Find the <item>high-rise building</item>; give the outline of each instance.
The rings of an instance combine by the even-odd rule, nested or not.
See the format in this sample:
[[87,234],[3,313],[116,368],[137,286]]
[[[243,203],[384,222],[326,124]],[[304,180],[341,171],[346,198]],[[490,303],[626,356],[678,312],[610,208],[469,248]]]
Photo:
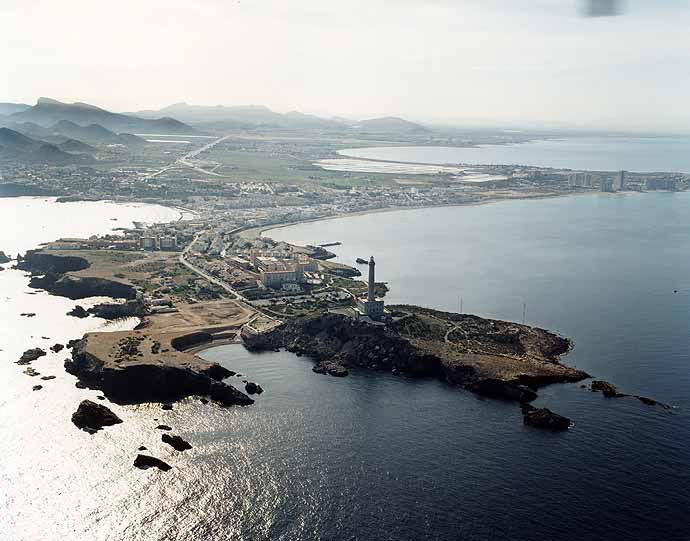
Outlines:
[[626,190],[626,171],[622,170],[615,175],[613,182],[613,191],[619,191]]
[[151,251],[156,250],[157,244],[156,240],[158,240],[154,237],[141,237],[140,240],[140,245],[142,249]]
[[601,178],[601,182],[600,186],[602,192],[612,192],[614,191],[613,182],[611,179],[607,178]]
[[164,237],[160,237],[159,241],[161,250],[166,250],[173,251],[177,249],[176,236],[168,236]]

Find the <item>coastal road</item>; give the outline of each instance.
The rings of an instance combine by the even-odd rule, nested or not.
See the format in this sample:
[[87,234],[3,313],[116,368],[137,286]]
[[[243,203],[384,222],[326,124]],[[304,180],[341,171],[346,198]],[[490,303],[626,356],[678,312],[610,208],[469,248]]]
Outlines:
[[215,176],[221,177],[224,176],[213,171],[203,169],[195,165],[190,160],[192,159],[201,153],[211,149],[216,145],[224,141],[230,137],[230,135],[226,135],[219,138],[198,149],[193,151],[178,159],[175,163],[181,165],[185,166],[203,173]]
[[159,170],[146,175],[142,179],[148,179],[153,178],[169,170],[177,168],[180,166],[188,167],[202,173],[220,177],[224,176],[212,171],[206,170],[196,166],[190,160],[192,159],[201,153],[206,151],[230,137],[230,135],[225,135],[179,158]]
[[208,231],[203,231],[196,234],[196,235],[192,241],[181,253],[178,259],[180,263],[205,279],[221,287],[233,296],[235,299],[240,301],[253,310],[256,310],[246,303],[245,299],[225,282],[210,275],[189,262],[184,258],[197,241],[201,235]]

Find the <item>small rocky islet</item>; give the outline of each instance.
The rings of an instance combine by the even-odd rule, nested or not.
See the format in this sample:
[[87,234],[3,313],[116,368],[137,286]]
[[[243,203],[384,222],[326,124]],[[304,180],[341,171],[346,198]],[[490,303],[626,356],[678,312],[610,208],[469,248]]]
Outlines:
[[72,416],[72,422],[79,428],[91,434],[95,433],[104,427],[122,423],[123,421],[107,407],[88,400],[83,400],[79,405],[77,409]]

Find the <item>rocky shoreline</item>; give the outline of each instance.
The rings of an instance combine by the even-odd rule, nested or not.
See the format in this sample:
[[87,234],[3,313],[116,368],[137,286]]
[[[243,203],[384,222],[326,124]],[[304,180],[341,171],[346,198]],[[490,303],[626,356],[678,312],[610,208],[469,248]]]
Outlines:
[[[387,325],[373,325],[335,313],[316,313],[290,319],[266,332],[257,332],[251,327],[242,327],[241,336],[247,349],[258,351],[284,348],[298,355],[306,355],[315,361],[314,372],[343,378],[354,367],[422,377],[433,377],[483,396],[516,402],[521,405],[525,424],[559,431],[570,426],[570,420],[547,409],[530,406],[539,388],[554,383],[577,382],[591,377],[588,373],[560,364],[560,358],[572,348],[569,340],[543,329],[470,315],[449,313],[416,306],[390,306],[393,316]],[[261,386],[244,381],[246,394],[223,382],[234,372],[184,351],[212,340],[213,336],[204,330],[191,330],[184,332],[148,331],[145,325],[133,331],[91,333],[69,344],[73,355],[65,361],[65,369],[79,379],[78,385],[99,390],[111,401],[118,404],[165,403],[196,395],[203,401],[211,400],[223,406],[252,404],[254,400],[247,395],[262,393]],[[68,273],[87,269],[90,263],[82,257],[57,255],[34,249],[18,259],[16,268],[32,273],[30,286],[73,299],[97,296],[120,298],[125,302],[100,304],[86,310],[78,306],[69,314],[79,318],[93,315],[106,319],[147,315],[145,306],[138,300],[133,286],[104,278],[74,276]],[[609,384],[594,383],[591,390],[601,390],[605,396],[625,396]],[[669,407],[652,399],[634,396],[645,404]]]
[[571,342],[546,330],[468,315],[453,314],[412,306],[396,306],[397,316],[388,326],[373,326],[338,314],[326,313],[295,318],[265,333],[258,334],[244,329],[242,336],[248,349],[258,351],[284,348],[299,355],[306,355],[316,361],[314,372],[345,376],[348,368],[356,367],[423,377],[434,377],[484,396],[527,403],[535,399],[539,387],[553,383],[574,382],[589,378],[589,374],[560,364],[559,357],[569,351]]
[[133,286],[104,278],[90,277],[78,277],[69,275],[66,273],[88,269],[89,263],[86,259],[76,256],[60,256],[48,253],[41,250],[30,250],[23,256],[18,256],[15,268],[32,273],[29,288],[42,289],[52,294],[69,298],[75,300],[96,296],[100,296],[131,300],[136,298],[136,291]]
[[83,386],[101,391],[109,401],[119,404],[135,404],[151,402],[171,402],[191,396],[205,397],[222,406],[239,405],[251,405],[254,401],[236,388],[222,381],[235,374],[217,364],[202,359],[194,355],[175,350],[171,338],[152,337],[139,331],[129,332],[113,332],[89,333],[73,345],[71,359],[65,360],[65,368],[68,373],[75,375]]

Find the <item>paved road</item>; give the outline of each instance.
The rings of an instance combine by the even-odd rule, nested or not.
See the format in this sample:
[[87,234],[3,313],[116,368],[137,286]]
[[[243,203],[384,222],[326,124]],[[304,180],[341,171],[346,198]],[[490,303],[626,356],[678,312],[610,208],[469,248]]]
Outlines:
[[175,163],[185,166],[206,174],[222,177],[223,175],[195,166],[190,160],[201,153],[206,151],[230,137],[230,135],[226,135],[198,149],[193,151],[178,159]]
[[[178,258],[180,263],[193,272],[210,282],[219,286],[232,295],[241,306],[256,313],[260,312],[256,307],[252,306],[243,296],[224,281],[214,277],[205,272],[186,260],[185,256],[191,249],[201,235],[207,231],[202,231],[196,235],[194,239],[183,251]],[[261,313],[266,317],[273,320],[277,320],[278,319],[262,312]]]
[[206,170],[198,167],[191,162],[189,160],[206,151],[230,137],[230,135],[225,135],[225,136],[218,138],[204,146],[189,153],[179,158],[157,171],[144,176],[143,179],[147,179],[155,177],[169,170],[177,168],[181,165],[209,175],[222,177],[223,176],[213,171]]

